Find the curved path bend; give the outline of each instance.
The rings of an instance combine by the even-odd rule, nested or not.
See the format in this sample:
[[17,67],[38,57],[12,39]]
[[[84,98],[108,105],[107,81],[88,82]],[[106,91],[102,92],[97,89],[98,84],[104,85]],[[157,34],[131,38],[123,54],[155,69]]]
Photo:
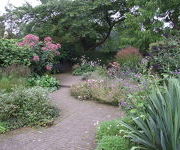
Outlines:
[[[70,90],[67,86],[56,91],[50,95],[52,97],[52,101],[55,105],[57,107],[61,110],[60,117],[56,120],[54,126],[47,128],[40,128],[36,129],[26,128],[19,129],[0,136],[0,150],[94,150],[96,146],[96,142],[95,138],[96,132],[96,128],[99,123],[103,121],[115,119],[123,116],[123,113],[116,107],[100,104],[90,101],[81,101],[77,100],[70,96]],[[80,78],[72,76],[69,74],[63,74],[56,77],[61,79],[61,84],[69,86],[76,83],[80,82]]]

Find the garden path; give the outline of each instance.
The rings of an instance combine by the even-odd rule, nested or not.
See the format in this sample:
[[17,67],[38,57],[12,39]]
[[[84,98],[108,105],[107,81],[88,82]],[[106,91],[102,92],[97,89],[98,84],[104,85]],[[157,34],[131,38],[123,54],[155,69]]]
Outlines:
[[[61,110],[59,118],[55,121],[55,125],[51,127],[47,128],[39,128],[37,129],[25,128],[13,131],[3,135],[0,135],[0,150],[94,150],[96,146],[95,136],[96,132],[96,128],[100,121],[111,120],[123,116],[123,113],[116,107],[100,104],[90,101],[81,101],[77,100],[70,96],[70,89],[67,87],[63,87],[50,95],[54,104]],[[61,84],[69,86],[76,83],[80,82],[80,77],[76,77],[69,74],[63,74],[56,77],[61,79]]]

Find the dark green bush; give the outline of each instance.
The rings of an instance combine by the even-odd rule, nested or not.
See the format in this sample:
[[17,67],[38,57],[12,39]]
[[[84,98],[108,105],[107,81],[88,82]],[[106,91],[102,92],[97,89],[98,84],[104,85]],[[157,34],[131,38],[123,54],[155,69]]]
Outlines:
[[21,88],[17,89],[10,93],[1,93],[0,96],[0,122],[7,125],[7,128],[10,130],[26,126],[47,126],[52,124],[54,120],[54,119],[58,114],[57,110],[50,104],[47,91],[40,87],[34,87],[32,88],[27,89]]
[[180,72],[180,41],[178,36],[173,36],[175,37],[167,38],[166,40],[155,43],[152,43],[150,46],[150,55],[151,59],[150,61],[150,65],[153,66],[154,70],[159,73],[162,73],[175,74],[179,72]]
[[32,54],[29,48],[25,47],[18,47],[17,44],[18,40],[12,39],[0,39],[0,67],[4,67],[9,66],[13,64],[17,64],[30,65],[30,61],[29,57],[30,58]]

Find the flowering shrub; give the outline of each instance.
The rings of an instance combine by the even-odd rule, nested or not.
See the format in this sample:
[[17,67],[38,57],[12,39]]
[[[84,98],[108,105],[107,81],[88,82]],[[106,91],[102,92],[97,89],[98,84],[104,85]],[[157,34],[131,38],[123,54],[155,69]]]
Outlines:
[[42,74],[47,71],[51,71],[55,62],[55,57],[59,55],[60,55],[59,49],[61,48],[61,44],[57,43],[54,43],[51,37],[46,37],[45,36],[44,41],[40,41],[39,37],[35,35],[31,34],[29,34],[24,37],[23,41],[18,43],[18,46],[21,47],[29,47],[32,51],[32,57],[30,58],[31,62],[31,64],[30,66],[33,72],[38,74]]
[[110,81],[102,80],[97,80],[91,79],[77,85],[73,85],[71,89],[71,94],[77,98],[81,100],[95,100],[104,103],[106,103],[114,105],[118,105],[120,101],[122,101],[125,97],[126,93],[124,89],[120,86],[122,85],[118,83],[114,83]]

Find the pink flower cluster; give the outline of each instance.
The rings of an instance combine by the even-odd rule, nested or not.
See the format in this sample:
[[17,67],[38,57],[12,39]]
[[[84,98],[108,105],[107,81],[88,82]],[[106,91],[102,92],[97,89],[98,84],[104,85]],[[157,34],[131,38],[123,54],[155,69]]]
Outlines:
[[42,47],[42,50],[46,51],[49,50],[55,51],[55,52],[56,55],[60,55],[61,54],[57,51],[60,47],[61,49],[61,44],[57,43],[59,44],[56,44],[52,43],[52,38],[51,37],[47,37],[45,38],[44,39],[45,45],[46,46]]
[[52,66],[50,65],[46,65],[46,70],[51,71],[52,70]]
[[44,40],[46,42],[52,42],[52,38],[50,37],[45,37]]
[[18,43],[18,46],[28,46],[32,47],[38,44],[39,42],[39,37],[35,35],[31,34],[29,34],[25,36],[23,41]]
[[40,60],[39,56],[33,56],[33,61],[39,61]]

